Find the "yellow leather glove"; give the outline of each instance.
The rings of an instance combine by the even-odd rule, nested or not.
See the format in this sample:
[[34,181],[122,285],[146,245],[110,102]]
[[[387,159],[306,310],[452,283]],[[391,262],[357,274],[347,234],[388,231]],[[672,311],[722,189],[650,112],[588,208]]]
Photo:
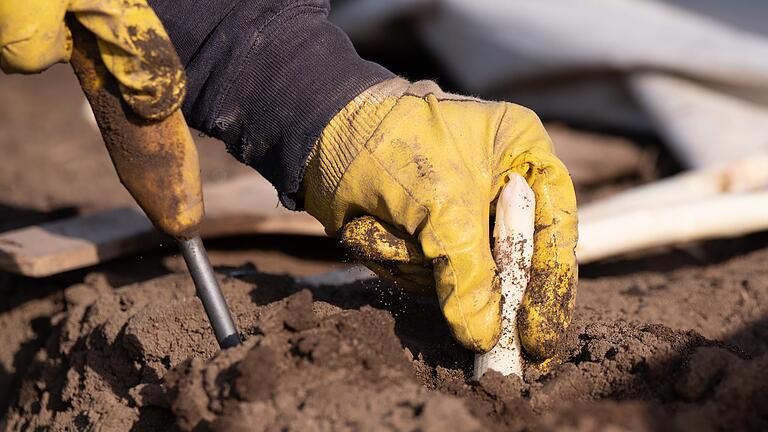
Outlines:
[[72,36],[65,23],[65,13],[69,12],[86,28],[96,36],[102,59],[108,70],[118,80],[122,96],[137,114],[150,119],[163,119],[179,107],[185,95],[185,77],[183,68],[163,26],[145,0],[0,0],[0,66],[5,73],[38,73],[56,63],[69,61],[72,50]]
[[577,265],[574,252],[577,240],[576,199],[568,171],[553,153],[551,142],[535,113],[523,107],[444,93],[432,82],[409,83],[401,79],[392,79],[366,90],[346,106],[328,123],[312,150],[304,173],[303,192],[306,210],[323,223],[329,235],[343,236],[343,243],[382,277],[393,279],[404,288],[435,289],[445,317],[456,339],[471,350],[488,351],[499,339],[501,296],[496,267],[491,253],[490,224],[494,203],[510,171],[524,176],[536,195],[534,251],[531,279],[523,301],[518,327],[525,350],[536,359],[551,358],[571,319],[577,280]]

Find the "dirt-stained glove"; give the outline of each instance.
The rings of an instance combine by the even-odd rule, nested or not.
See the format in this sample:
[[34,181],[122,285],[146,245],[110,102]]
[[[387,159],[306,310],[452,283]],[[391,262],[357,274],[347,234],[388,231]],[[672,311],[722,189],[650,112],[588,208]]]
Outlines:
[[574,252],[577,240],[576,197],[567,170],[554,154],[551,142],[535,113],[523,107],[444,93],[432,82],[409,83],[401,79],[392,79],[366,90],[346,106],[329,123],[312,149],[304,175],[303,192],[306,210],[324,224],[329,235],[342,236],[345,245],[382,277],[393,279],[405,288],[435,289],[444,314],[456,339],[466,347],[485,352],[494,346],[500,335],[500,285],[491,251],[490,228],[491,210],[509,172],[524,176],[536,195],[534,253],[531,279],[519,315],[519,328],[524,346],[530,355],[541,360],[552,357],[571,319],[577,280],[577,265]]
[[68,62],[72,51],[72,36],[65,23],[65,15],[68,11],[86,28],[96,36],[102,59],[108,70],[118,80],[122,96],[137,114],[150,119],[161,119],[169,115],[179,107],[185,95],[185,79],[184,70],[160,21],[145,0],[0,0],[0,67],[7,73],[37,73],[58,62]]

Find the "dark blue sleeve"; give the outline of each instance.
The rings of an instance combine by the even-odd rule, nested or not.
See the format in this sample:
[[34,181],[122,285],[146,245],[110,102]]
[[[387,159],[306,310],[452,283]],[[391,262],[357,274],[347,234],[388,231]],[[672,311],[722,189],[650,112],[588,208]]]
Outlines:
[[309,151],[326,124],[337,112],[363,90],[394,75],[377,64],[360,59],[346,34],[327,20],[329,6],[327,0],[304,1],[270,0],[148,0],[167,30],[186,69],[189,89],[182,109],[190,126],[223,141],[229,152],[242,162],[255,168],[276,187],[282,203],[292,210],[302,206],[296,199]]

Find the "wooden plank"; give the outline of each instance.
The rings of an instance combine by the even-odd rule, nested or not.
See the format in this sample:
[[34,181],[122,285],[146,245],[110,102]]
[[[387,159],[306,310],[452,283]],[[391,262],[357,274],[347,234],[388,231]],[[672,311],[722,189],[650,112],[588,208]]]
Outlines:
[[325,235],[323,226],[307,213],[287,210],[279,204],[276,192],[272,185],[260,176],[254,175],[241,176],[231,180],[212,184],[205,187],[204,194],[206,209],[206,218],[200,229],[203,237],[213,237],[237,234],[249,234],[272,233],[310,235]]
[[154,230],[151,224],[139,209],[123,208],[80,217],[76,217],[11,231],[0,234],[0,269],[35,277],[45,276],[98,263],[105,260],[151,247],[162,241],[162,236]]
[[[0,233],[0,269],[33,277],[42,277],[89,266],[121,256],[154,248],[168,240],[151,225],[139,208],[120,208]],[[201,228],[202,237],[214,237],[238,234],[277,233],[311,235],[325,235],[322,226],[306,213],[289,211],[279,205],[273,187],[261,177],[255,174],[205,186],[206,219]]]

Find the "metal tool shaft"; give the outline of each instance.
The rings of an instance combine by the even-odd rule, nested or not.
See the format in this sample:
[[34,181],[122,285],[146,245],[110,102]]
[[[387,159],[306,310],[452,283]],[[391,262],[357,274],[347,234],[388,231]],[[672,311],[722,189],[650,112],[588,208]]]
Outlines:
[[228,306],[222,294],[202,242],[199,236],[188,239],[177,239],[186,263],[195,284],[197,295],[201,300],[214,332],[216,339],[222,349],[233,347],[240,344],[239,336]]

